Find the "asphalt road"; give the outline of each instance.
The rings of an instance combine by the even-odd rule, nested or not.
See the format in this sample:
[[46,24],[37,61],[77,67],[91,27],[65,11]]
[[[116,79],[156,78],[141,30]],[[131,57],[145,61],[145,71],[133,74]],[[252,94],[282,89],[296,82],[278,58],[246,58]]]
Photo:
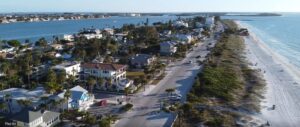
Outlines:
[[[180,61],[175,62],[167,67],[166,71],[167,75],[159,82],[155,88],[146,95],[138,94],[131,98],[134,106],[132,110],[120,115],[120,120],[113,126],[120,127],[163,127],[163,126],[167,127],[171,126],[175,116],[174,114],[161,112],[160,111],[161,100],[166,97],[165,89],[172,88],[176,88],[176,93],[181,94],[182,96],[182,102],[186,101],[186,96],[188,92],[191,88],[193,84],[194,80],[196,76],[199,72],[202,66],[201,66],[195,61],[200,60],[195,57],[201,55],[200,61],[210,52],[206,50],[206,48],[210,42],[214,45],[213,39],[209,39],[204,42],[199,44],[199,46],[193,48],[193,51],[187,54],[186,58]],[[190,61],[194,61],[190,64],[188,62]]]

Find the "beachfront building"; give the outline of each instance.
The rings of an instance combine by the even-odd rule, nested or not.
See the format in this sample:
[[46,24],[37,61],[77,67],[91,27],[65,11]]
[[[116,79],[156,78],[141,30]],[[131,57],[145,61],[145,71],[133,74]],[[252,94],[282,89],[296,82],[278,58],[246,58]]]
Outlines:
[[78,72],[79,73],[81,69],[80,67],[80,63],[78,62],[64,62],[60,64],[53,67],[51,68],[57,72],[64,71],[66,74],[66,78],[68,78],[70,76],[74,76],[74,77],[78,76]]
[[91,28],[92,29],[85,29],[81,30],[78,34],[80,37],[84,37],[89,40],[90,39],[98,39],[102,38],[102,35],[100,30],[99,29],[95,29]]
[[[94,95],[89,93],[87,90],[78,85],[70,89],[71,97],[66,101],[69,102],[63,105],[63,109],[76,109],[80,111],[82,111],[86,110],[93,104],[94,100]],[[64,91],[56,96],[55,99],[57,101],[64,99],[65,97],[66,90],[64,90]]]
[[50,127],[54,126],[60,122],[60,113],[56,112],[49,111],[45,110],[39,110],[23,109],[22,111],[16,114],[9,118],[8,118],[9,120],[5,122],[5,125],[9,126],[26,127]]
[[3,46],[0,46],[0,53],[8,53],[13,52],[15,48],[10,46],[5,45],[1,45]]
[[175,53],[177,51],[176,42],[166,41],[168,42],[164,42],[160,43],[160,54],[163,55],[171,55]]

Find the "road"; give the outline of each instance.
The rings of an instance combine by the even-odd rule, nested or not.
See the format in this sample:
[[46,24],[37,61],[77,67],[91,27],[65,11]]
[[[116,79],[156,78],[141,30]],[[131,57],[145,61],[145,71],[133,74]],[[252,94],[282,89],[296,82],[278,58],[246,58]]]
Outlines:
[[[189,53],[187,55],[183,60],[175,62],[167,67],[166,71],[167,75],[157,84],[157,86],[145,95],[141,94],[135,95],[135,97],[132,97],[132,102],[134,106],[132,110],[127,112],[124,114],[120,115],[121,119],[114,125],[117,127],[163,127],[163,126],[167,127],[171,126],[174,119],[175,115],[170,113],[159,112],[160,110],[160,100],[164,98],[166,95],[165,89],[170,88],[176,88],[176,93],[181,94],[183,98],[182,97],[182,102],[186,101],[186,96],[193,84],[195,78],[201,68],[196,61],[196,57],[200,55],[205,57],[210,51],[205,50],[209,43],[214,43],[213,39],[209,39],[195,48]],[[192,64],[188,64],[189,60],[194,62]]]

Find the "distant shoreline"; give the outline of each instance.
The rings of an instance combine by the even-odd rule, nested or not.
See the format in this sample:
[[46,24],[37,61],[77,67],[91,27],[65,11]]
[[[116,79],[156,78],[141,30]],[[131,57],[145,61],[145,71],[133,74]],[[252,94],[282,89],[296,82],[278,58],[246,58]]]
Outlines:
[[282,16],[282,14],[274,13],[259,13],[255,14],[239,14],[225,15],[228,16],[252,16],[263,17],[276,16]]

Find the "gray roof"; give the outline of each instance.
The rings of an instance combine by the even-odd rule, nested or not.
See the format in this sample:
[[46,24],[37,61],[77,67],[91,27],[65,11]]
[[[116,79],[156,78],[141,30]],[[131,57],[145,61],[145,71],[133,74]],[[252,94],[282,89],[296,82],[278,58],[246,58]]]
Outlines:
[[32,111],[28,109],[23,109],[23,110],[16,114],[10,119],[14,120],[19,121],[26,123],[29,123],[43,116],[44,115],[40,112],[42,111]]
[[152,58],[152,55],[144,54],[137,54],[134,56],[132,56],[130,60],[132,61],[130,62],[147,62],[148,59]]
[[160,43],[160,46],[175,46],[176,44],[176,42],[166,41],[168,42],[164,42]]
[[57,112],[47,111],[43,114],[43,121],[47,123],[48,122],[52,120],[52,119],[57,117],[61,114]]
[[23,110],[16,114],[11,118],[9,119],[19,121],[26,123],[29,123],[41,117],[43,117],[43,121],[46,122],[47,122],[60,115],[60,113],[49,111],[45,111],[43,114],[41,110],[35,111],[28,109],[23,109]]

